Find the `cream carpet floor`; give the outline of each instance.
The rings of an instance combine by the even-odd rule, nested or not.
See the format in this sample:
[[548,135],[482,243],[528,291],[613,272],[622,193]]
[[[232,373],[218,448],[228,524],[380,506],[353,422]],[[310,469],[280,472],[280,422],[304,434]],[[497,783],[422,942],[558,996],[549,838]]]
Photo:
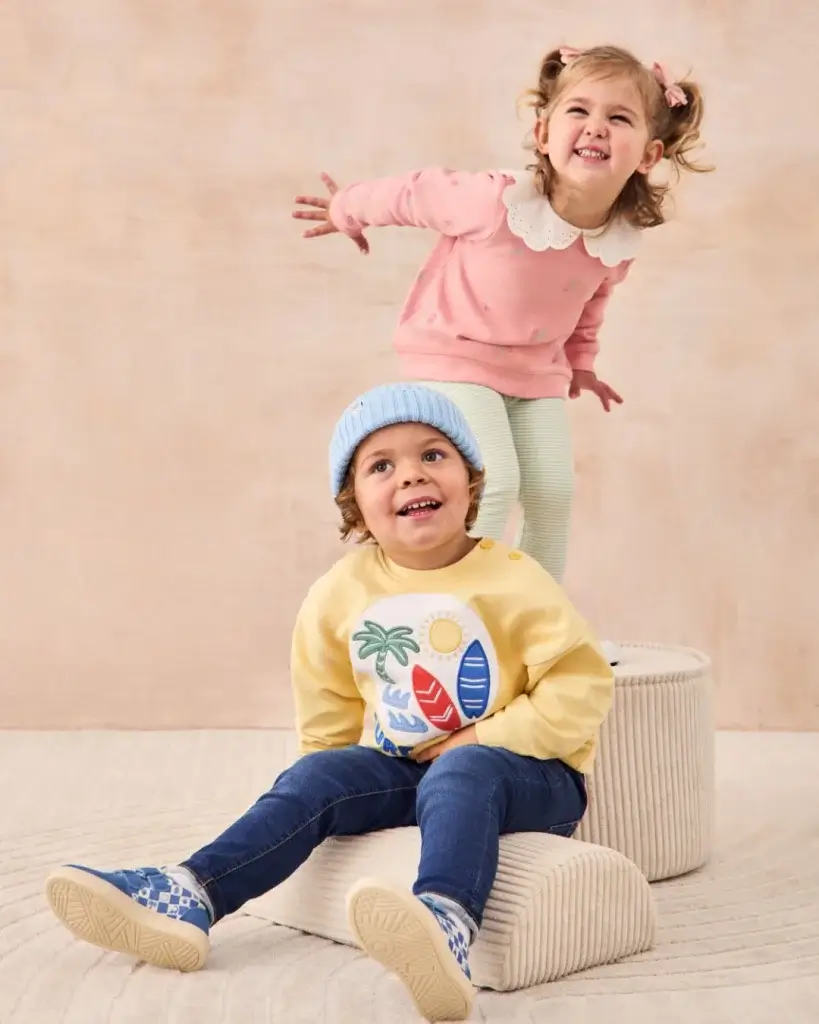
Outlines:
[[[42,894],[43,879],[50,866],[72,859],[107,868],[160,863],[182,858],[239,814],[269,784],[283,765],[291,738],[283,732],[0,733],[0,1023],[5,1024],[279,1024],[357,1024],[385,1019],[394,1024],[419,1021],[398,983],[355,950],[285,929],[241,912],[215,928],[213,953],[204,971],[190,976],[164,972],[77,942],[51,917]],[[711,864],[697,873],[654,886],[661,921],[657,944],[651,953],[514,994],[480,993],[473,1020],[535,1024],[779,1024],[815,1024],[819,1019],[819,734],[720,734],[718,741],[718,842]]]

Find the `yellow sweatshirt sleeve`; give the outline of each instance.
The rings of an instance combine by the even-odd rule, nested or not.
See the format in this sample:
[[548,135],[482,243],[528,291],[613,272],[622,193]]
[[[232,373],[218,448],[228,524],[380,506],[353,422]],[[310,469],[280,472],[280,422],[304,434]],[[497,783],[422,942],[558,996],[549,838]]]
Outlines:
[[324,599],[320,587],[311,590],[299,612],[294,630],[291,651],[291,678],[296,714],[296,724],[300,754],[347,746],[359,742],[363,727],[365,704],[355,682],[347,645],[332,615],[333,606],[338,607],[338,603]]
[[612,704],[614,689],[613,671],[585,623],[576,612],[557,583],[544,572],[544,584],[529,590],[528,607],[519,617],[519,643],[527,673],[524,691],[503,708],[477,724],[476,733],[480,744],[503,747],[515,753],[540,759],[567,758],[594,740]]

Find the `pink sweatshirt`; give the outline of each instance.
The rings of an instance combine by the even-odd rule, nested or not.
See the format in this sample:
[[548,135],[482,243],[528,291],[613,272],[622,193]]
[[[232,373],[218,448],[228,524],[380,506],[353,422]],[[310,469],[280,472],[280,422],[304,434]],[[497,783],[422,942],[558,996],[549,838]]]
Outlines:
[[370,226],[411,226],[435,230],[441,236],[417,277],[402,310],[394,341],[403,373],[412,379],[485,385],[505,395],[522,398],[564,397],[573,369],[593,370],[598,347],[598,333],[612,288],[626,276],[641,232],[617,221],[605,233],[582,231],[560,219],[547,200],[536,192],[531,172],[457,172],[434,168],[395,177],[359,182],[337,192],[330,205],[330,218],[339,230],[353,236]]

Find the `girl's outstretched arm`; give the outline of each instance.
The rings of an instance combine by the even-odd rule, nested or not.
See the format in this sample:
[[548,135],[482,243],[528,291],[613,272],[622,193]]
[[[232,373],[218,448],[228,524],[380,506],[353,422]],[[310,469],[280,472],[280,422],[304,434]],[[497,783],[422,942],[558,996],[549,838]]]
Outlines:
[[304,237],[315,237],[340,231],[355,239],[360,238],[367,226],[409,226],[428,229],[453,237],[489,237],[497,228],[506,212],[500,198],[509,181],[501,172],[493,171],[473,173],[431,168],[402,175],[359,182],[334,192],[333,180],[324,177],[331,197],[297,196],[296,203],[313,209],[293,211],[297,219],[319,220],[321,225],[306,232]]

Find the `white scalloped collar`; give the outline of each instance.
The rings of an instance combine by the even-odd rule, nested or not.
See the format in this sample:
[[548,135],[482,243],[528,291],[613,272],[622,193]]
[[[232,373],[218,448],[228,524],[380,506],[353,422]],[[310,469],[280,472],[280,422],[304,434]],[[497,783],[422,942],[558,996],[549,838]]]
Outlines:
[[543,251],[548,249],[565,250],[582,236],[587,253],[610,268],[635,257],[643,233],[621,219],[601,229],[582,229],[569,224],[556,213],[548,200],[537,191],[532,171],[506,170],[502,173],[514,179],[514,183],[507,186],[503,193],[503,202],[507,209],[507,221],[510,231],[534,251]]

